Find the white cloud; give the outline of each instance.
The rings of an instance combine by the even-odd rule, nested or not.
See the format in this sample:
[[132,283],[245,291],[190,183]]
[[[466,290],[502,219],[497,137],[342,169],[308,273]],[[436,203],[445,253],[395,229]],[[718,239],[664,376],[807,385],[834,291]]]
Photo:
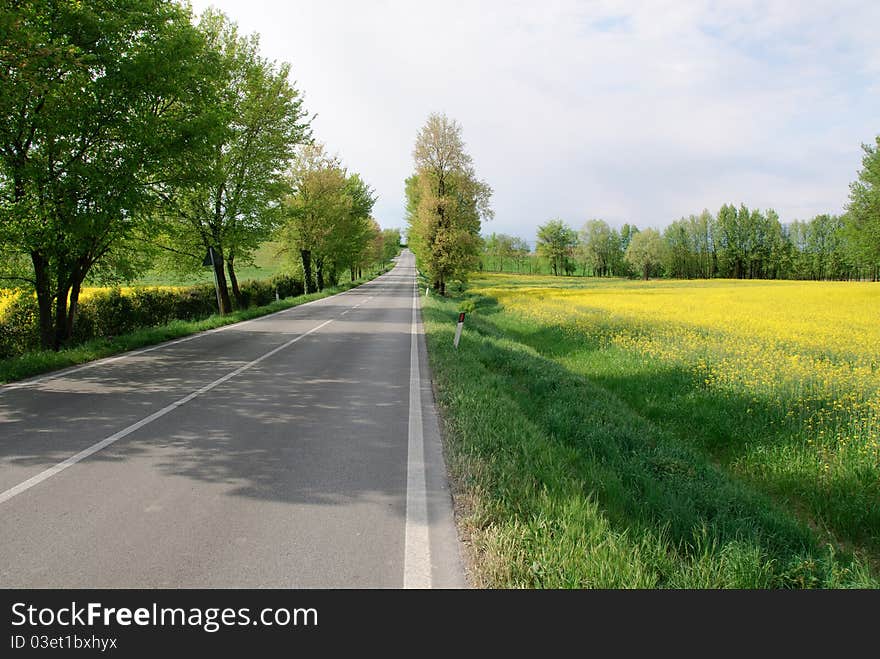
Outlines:
[[234,0],[195,0],[197,11],[212,3],[238,22],[243,31],[260,33],[263,52],[270,58],[289,61],[310,111],[318,113],[314,133],[378,190],[376,214],[383,226],[403,226],[403,180],[411,171],[411,144],[429,112],[442,111],[460,121],[477,170],[495,189],[496,219],[485,228],[533,238],[536,225],[555,216],[579,227],[590,216],[661,227],[679,216],[730,202],[777,208],[784,221],[841,209],[860,161],[860,144],[880,132],[876,117],[880,92],[874,79],[880,70],[880,49],[874,31],[880,20],[880,4],[860,2],[576,2],[378,2]]

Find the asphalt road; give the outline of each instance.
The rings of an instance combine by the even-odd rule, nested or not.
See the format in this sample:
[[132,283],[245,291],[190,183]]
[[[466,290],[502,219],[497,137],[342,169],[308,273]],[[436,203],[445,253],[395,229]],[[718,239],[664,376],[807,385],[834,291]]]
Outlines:
[[0,389],[0,588],[130,587],[422,588],[465,586],[420,324],[413,255],[405,250],[394,270],[356,289],[286,311]]

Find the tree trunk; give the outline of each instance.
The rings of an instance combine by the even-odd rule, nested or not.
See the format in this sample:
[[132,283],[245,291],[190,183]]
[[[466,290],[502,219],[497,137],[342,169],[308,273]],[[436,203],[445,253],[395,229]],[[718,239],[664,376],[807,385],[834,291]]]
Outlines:
[[218,259],[215,255],[214,269],[217,279],[217,283],[220,295],[220,314],[225,315],[231,312],[232,308],[229,291],[224,269],[224,260],[221,252]]
[[69,291],[69,286],[62,284],[60,281],[56,291],[55,304],[55,330],[53,344],[53,350],[57,351],[66,343],[69,336],[67,332],[67,322],[68,318],[67,307]]
[[643,278],[646,282],[649,278],[649,274],[650,266],[651,265],[647,264],[643,266]]
[[324,259],[325,258],[321,257],[316,260],[316,267],[317,289],[319,292],[324,290]]
[[246,306],[244,298],[240,290],[237,278],[234,269],[234,256],[230,255],[226,260],[226,265],[233,294],[237,309],[244,309]]
[[39,314],[40,343],[43,350],[53,349],[54,337],[54,326],[52,312],[52,298],[50,290],[50,284],[48,266],[48,261],[39,252],[30,252],[35,274],[35,286],[38,304]]
[[72,337],[78,306],[78,300],[81,290],[82,281],[80,277],[72,283],[70,293],[70,301],[68,306],[67,319],[65,333],[68,339]]
[[356,270],[355,266],[351,266],[350,269],[350,279],[353,283],[356,279]]
[[306,294],[314,292],[314,288],[312,284],[311,250],[301,249],[300,252],[303,266],[304,280],[304,290]]

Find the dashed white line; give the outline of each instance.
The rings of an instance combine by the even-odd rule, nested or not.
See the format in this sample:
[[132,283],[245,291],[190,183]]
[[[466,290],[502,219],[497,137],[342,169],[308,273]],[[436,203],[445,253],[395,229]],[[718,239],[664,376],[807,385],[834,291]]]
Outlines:
[[134,432],[223,383],[331,323],[335,319],[330,319],[318,325],[229,373],[133,424],[94,444],[61,462],[41,472],[27,480],[0,493],[0,504],[1,504],[29,489]]
[[[168,341],[155,345],[92,361],[83,365],[62,369],[46,375],[7,384],[0,385],[0,395],[6,392],[39,384],[95,367],[109,364],[197,339],[231,329],[237,329],[249,324],[265,320],[278,315],[294,312],[299,309],[324,302],[336,296],[329,296],[298,305],[266,315],[200,332],[184,337]],[[374,287],[384,275],[375,279],[360,286],[360,288]],[[372,296],[352,308],[356,308],[375,296]],[[346,291],[337,295],[345,295]]]

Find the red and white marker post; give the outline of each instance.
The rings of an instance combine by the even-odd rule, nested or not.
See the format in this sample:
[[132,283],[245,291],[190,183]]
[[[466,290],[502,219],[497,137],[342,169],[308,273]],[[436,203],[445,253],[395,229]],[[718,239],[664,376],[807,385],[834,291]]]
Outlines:
[[460,312],[459,315],[456,331],[454,341],[454,346],[457,350],[462,332],[465,316],[465,312]]

